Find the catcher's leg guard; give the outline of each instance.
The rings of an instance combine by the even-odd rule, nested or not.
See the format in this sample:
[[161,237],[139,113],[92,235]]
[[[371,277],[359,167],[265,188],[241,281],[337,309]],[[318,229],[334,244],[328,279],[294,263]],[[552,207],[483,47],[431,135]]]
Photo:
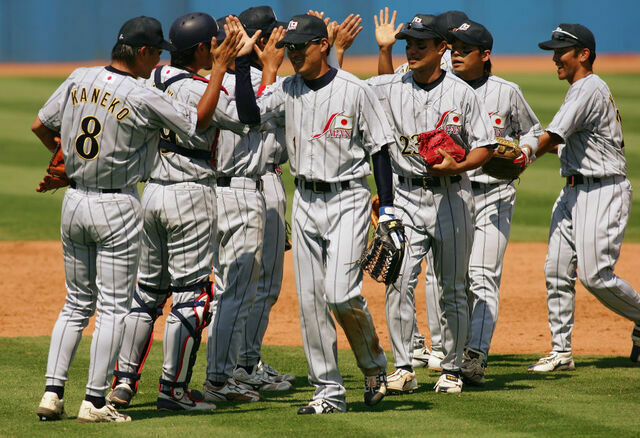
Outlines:
[[213,295],[211,282],[207,281],[189,286],[172,288],[174,304],[166,323],[164,341],[164,360],[162,377],[160,381],[160,390],[169,392],[178,387],[186,389],[190,381],[198,350],[200,346],[202,330],[210,323],[211,318],[210,305]]
[[114,388],[120,383],[128,383],[136,393],[142,369],[150,350],[153,340],[153,329],[155,321],[162,314],[162,310],[170,293],[169,289],[157,289],[139,284],[134,296],[134,303],[125,319],[125,327],[123,333],[122,345],[114,373],[114,379],[112,387]]

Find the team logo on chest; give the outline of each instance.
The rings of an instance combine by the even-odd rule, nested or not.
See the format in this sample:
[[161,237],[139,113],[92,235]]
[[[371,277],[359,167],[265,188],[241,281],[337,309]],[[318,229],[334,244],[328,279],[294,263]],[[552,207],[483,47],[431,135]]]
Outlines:
[[439,121],[436,126],[436,129],[441,128],[450,135],[460,134],[462,127],[462,117],[460,114],[453,111],[447,111],[443,113]]
[[351,135],[353,127],[353,117],[345,115],[342,113],[335,113],[331,115],[322,132],[312,136],[310,140],[314,140],[326,136],[333,138],[351,138]]
[[504,137],[505,129],[506,125],[505,120],[505,116],[501,115],[496,112],[489,113],[494,131],[494,135],[498,137]]

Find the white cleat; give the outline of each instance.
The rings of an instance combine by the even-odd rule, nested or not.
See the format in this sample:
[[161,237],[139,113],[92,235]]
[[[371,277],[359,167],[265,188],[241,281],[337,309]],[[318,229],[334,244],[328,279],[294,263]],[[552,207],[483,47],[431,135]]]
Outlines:
[[636,325],[633,330],[631,336],[633,343],[632,350],[630,354],[630,360],[633,362],[640,362],[640,325]]
[[312,414],[327,414],[335,412],[342,412],[325,400],[321,399],[311,401],[308,405],[300,408],[297,413],[301,415]]
[[199,391],[190,389],[185,390],[181,388],[173,388],[172,393],[159,392],[157,403],[157,409],[167,411],[183,411],[206,410],[216,410],[216,405],[215,404],[205,401],[203,394]]
[[430,356],[428,360],[428,367],[430,370],[437,371],[442,371],[441,362],[444,358],[444,353],[440,351],[436,350],[432,350],[430,354]]
[[435,393],[461,393],[463,383],[461,378],[456,375],[443,372],[439,379],[434,387]]
[[249,386],[255,390],[266,391],[288,391],[291,387],[291,383],[284,381],[277,382],[261,368],[254,366],[252,373],[250,374],[243,368],[239,367],[234,370],[233,375],[236,381]]
[[424,346],[413,351],[412,368],[423,368],[428,366],[431,353],[428,347]]
[[483,385],[485,380],[486,359],[483,353],[466,347],[461,368],[461,373],[465,381],[468,383],[476,385]]
[[411,372],[404,369],[397,369],[391,374],[387,376],[387,388],[390,394],[394,395],[412,393],[418,388],[418,384],[415,372]]
[[293,385],[296,380],[296,376],[291,374],[283,373],[280,372],[276,369],[272,367],[268,364],[260,360],[257,365],[259,369],[261,369],[270,376],[277,382],[287,381]]
[[64,400],[59,398],[55,392],[46,391],[44,394],[38,407],[36,412],[41,421],[54,421],[66,419],[67,415],[64,409]]
[[127,415],[121,414],[110,404],[108,403],[100,409],[98,409],[89,401],[83,400],[76,420],[81,423],[91,423],[114,422],[130,422],[132,418]]
[[543,357],[536,363],[528,367],[528,371],[533,372],[542,372],[563,371],[561,370],[571,371],[575,370],[575,366],[571,352],[557,352],[553,351],[547,356]]
[[236,381],[233,377],[229,377],[222,386],[215,386],[206,379],[203,385],[203,391],[204,399],[211,402],[222,401],[251,402],[261,401],[262,399],[259,393],[248,387]]

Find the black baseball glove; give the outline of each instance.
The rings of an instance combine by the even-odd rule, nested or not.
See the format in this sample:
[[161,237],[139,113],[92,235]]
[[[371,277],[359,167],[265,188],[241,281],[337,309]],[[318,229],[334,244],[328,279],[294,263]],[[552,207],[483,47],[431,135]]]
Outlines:
[[372,278],[378,282],[382,282],[388,285],[394,283],[399,274],[404,254],[405,244],[404,226],[400,220],[396,219],[392,219],[378,224],[372,241],[365,250],[358,261],[358,263],[364,271],[368,272]]

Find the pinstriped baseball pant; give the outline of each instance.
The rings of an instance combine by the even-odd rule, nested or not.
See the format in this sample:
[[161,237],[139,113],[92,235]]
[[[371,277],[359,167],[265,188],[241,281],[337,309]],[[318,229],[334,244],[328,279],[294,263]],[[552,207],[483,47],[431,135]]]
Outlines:
[[582,184],[563,188],[553,208],[549,237],[549,244],[545,266],[549,321],[553,351],[571,351],[571,335],[574,323],[575,297],[575,283],[577,276],[587,290],[609,309],[636,323],[640,323],[640,296],[629,283],[613,273],[618,258],[631,207],[632,191],[629,181],[623,175],[601,179],[600,183]]
[[337,336],[332,314],[345,332],[359,367],[365,375],[375,375],[386,370],[386,359],[373,323],[365,298],[361,296],[362,282],[362,271],[356,262],[361,255],[366,243],[370,221],[370,193],[367,186],[359,186],[337,192],[319,193],[299,188],[295,191],[292,212],[292,246],[295,278],[299,304],[301,329],[304,348],[309,368],[309,382],[316,387],[313,399],[325,399],[340,410],[346,410],[345,397],[346,393],[337,362]]

